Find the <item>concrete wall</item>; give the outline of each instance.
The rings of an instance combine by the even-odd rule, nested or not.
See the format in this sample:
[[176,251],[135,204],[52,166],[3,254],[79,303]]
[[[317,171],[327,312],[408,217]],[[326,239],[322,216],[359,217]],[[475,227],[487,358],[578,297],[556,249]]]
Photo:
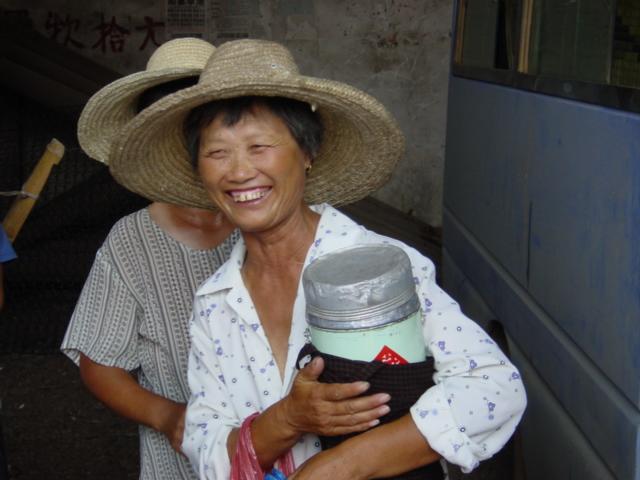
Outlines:
[[[37,30],[56,41],[124,74],[142,69],[155,44],[177,35],[196,34],[217,44],[235,37],[269,38],[284,43],[293,51],[304,73],[341,80],[359,87],[380,99],[396,117],[407,138],[407,151],[392,180],[374,196],[379,199],[432,225],[440,226],[446,105],[452,0],[163,0],[89,0],[82,2],[67,0],[0,0],[0,6],[9,9],[28,9]],[[194,10],[193,20],[182,18],[182,25],[174,13],[179,8]]]

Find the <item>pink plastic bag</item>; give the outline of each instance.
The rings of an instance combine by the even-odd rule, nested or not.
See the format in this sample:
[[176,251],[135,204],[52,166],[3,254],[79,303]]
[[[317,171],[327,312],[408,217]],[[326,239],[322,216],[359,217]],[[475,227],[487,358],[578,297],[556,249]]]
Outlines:
[[[266,472],[262,470],[257,458],[252,441],[250,426],[253,421],[259,414],[256,412],[244,420],[240,429],[235,453],[232,460],[230,480],[263,480]],[[295,471],[295,467],[290,449],[277,460],[278,467],[287,477]]]

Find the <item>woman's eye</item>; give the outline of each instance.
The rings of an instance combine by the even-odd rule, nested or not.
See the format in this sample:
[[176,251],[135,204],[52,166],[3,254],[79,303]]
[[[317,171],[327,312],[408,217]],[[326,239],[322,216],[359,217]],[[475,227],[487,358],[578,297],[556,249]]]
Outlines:
[[225,150],[221,149],[216,149],[218,150],[212,150],[206,153],[205,157],[207,158],[218,159],[222,159],[226,158],[226,156],[227,152]]
[[270,145],[262,144],[255,144],[251,146],[250,149],[252,153],[261,153],[265,151],[269,146]]

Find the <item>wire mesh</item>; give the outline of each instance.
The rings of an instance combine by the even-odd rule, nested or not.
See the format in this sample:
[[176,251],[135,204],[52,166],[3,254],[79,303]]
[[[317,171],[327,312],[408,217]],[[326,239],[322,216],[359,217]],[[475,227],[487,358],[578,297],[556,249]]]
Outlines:
[[[19,258],[4,266],[6,302],[4,310],[0,314],[0,353],[49,353],[58,349],[77,299],[96,252],[113,224],[121,217],[144,206],[147,201],[123,189],[112,180],[105,166],[88,158],[79,148],[75,134],[77,118],[49,110],[23,97],[5,91],[0,96],[0,107],[4,113],[0,116],[0,191],[20,190],[52,137],[59,139],[66,147],[65,155],[59,165],[54,168],[34,208],[13,245]],[[4,217],[13,199],[0,196],[0,218]]]

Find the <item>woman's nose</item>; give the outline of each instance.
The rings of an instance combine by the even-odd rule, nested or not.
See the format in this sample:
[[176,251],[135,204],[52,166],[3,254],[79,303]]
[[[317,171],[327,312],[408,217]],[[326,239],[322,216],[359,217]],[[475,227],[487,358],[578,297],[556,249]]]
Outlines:
[[244,182],[255,177],[257,172],[247,153],[241,153],[237,152],[233,157],[231,166],[230,167],[229,176],[230,180],[238,182]]

